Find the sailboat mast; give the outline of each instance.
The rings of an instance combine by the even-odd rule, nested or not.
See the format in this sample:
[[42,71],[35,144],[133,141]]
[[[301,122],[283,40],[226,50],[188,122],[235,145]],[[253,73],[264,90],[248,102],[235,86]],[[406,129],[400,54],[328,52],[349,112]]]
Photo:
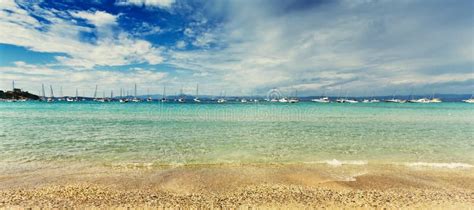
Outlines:
[[51,98],[54,98],[53,89],[51,84],[50,87]]
[[196,90],[196,98],[198,98],[199,94],[199,86],[197,83]]
[[45,98],[45,91],[44,84],[42,84],[42,93],[43,101]]
[[137,96],[137,86],[135,82],[134,91],[134,95],[136,99]]
[[166,86],[164,86],[163,89],[163,98],[166,98]]
[[94,99],[98,98],[97,97],[97,93],[98,85],[96,85],[95,88],[94,95]]

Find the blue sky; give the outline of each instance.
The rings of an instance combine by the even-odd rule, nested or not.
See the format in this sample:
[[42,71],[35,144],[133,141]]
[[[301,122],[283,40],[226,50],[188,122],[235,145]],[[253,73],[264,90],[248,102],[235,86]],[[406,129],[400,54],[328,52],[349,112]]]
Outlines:
[[165,84],[171,94],[182,88],[188,93],[194,93],[195,86],[199,83],[201,93],[218,95],[223,90],[229,95],[265,94],[270,88],[280,88],[285,95],[297,90],[302,95],[317,95],[323,92],[334,95],[347,91],[349,95],[409,94],[412,90],[419,94],[430,94],[434,90],[439,93],[471,93],[474,88],[474,2],[469,0],[444,1],[388,0],[239,0],[232,1],[218,0],[201,1],[161,0],[22,1],[2,0],[0,4],[0,89],[10,89],[12,79],[22,88],[37,94],[42,84],[55,86],[55,90],[62,86],[65,95],[74,94],[76,88],[90,96],[97,83],[101,92],[113,90],[117,93],[120,88],[132,89],[134,83],[138,83],[140,93],[153,92],[159,93]]

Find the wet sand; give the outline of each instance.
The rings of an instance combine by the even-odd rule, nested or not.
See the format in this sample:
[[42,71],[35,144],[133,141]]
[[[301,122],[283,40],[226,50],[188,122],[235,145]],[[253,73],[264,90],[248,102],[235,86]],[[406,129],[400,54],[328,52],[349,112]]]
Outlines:
[[254,165],[199,165],[174,167],[166,166],[137,165],[92,167],[86,166],[73,166],[41,167],[33,169],[10,170],[0,174],[0,208],[23,207],[141,207],[160,208],[199,207],[222,207],[243,208],[252,207],[269,208],[276,207],[299,208],[307,207],[352,208],[368,207],[465,209],[474,208],[474,172],[473,168],[461,169],[453,169],[418,167],[410,167],[399,165],[344,165],[336,167],[322,164]]

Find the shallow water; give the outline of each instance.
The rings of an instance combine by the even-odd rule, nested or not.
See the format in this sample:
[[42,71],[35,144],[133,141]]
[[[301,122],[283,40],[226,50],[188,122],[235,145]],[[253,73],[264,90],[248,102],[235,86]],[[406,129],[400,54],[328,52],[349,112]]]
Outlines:
[[[466,163],[458,166],[472,166],[474,162],[474,110],[473,104],[455,103],[427,104],[320,104],[305,102],[294,104],[194,104],[130,103],[126,104],[85,102],[73,103],[59,103],[26,102],[22,103],[0,103],[0,165],[18,165],[36,163],[75,163],[97,165],[125,165],[130,164],[161,165],[241,163],[326,163],[335,165],[342,164],[387,163],[415,163],[428,166],[450,167],[449,163]],[[448,165],[432,165],[432,163],[448,163]]]

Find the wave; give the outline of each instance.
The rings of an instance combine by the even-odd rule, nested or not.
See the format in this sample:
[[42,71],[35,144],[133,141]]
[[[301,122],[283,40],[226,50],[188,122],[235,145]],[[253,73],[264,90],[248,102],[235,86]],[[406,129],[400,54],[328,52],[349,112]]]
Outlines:
[[341,160],[334,159],[330,160],[327,160],[315,162],[311,162],[314,163],[323,164],[327,164],[331,166],[335,166],[336,167],[344,165],[367,165],[368,163],[368,161],[360,160]]
[[412,163],[407,163],[404,165],[411,167],[423,167],[442,168],[446,168],[450,169],[461,168],[470,168],[474,167],[473,165],[465,163],[438,163],[420,162],[414,162]]

